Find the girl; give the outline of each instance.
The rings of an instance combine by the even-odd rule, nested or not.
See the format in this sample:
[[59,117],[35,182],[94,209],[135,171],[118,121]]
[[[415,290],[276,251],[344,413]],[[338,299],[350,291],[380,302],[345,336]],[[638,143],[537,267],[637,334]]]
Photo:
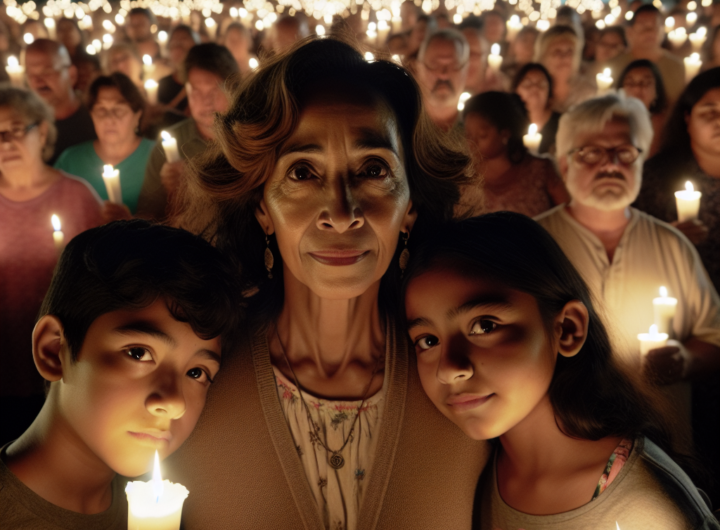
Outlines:
[[668,447],[659,416],[634,381],[613,358],[607,333],[592,304],[587,286],[551,237],[535,222],[519,214],[502,212],[446,225],[424,239],[408,267],[405,295],[407,325],[416,353],[421,384],[435,406],[474,440],[499,438],[494,459],[482,476],[477,490],[474,527],[483,529],[520,530],[544,529],[563,530],[591,528],[716,529],[720,527],[687,475],[660,447]]

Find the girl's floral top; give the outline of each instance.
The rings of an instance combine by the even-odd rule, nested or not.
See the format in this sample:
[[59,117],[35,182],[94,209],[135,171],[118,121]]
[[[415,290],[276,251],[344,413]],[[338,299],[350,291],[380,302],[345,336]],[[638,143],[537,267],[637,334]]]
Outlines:
[[633,446],[633,441],[629,439],[623,439],[615,449],[608,461],[605,469],[599,481],[594,494],[592,500],[596,499],[612,482],[618,475],[620,471],[627,461]]
[[311,425],[296,386],[274,367],[279,399],[307,477],[321,513],[327,530],[354,530],[357,526],[357,521],[368,476],[371,471],[377,442],[377,435],[381,423],[387,378],[379,392],[365,400],[351,437],[342,452],[345,463],[340,469],[335,469],[328,464],[331,454],[319,443],[318,438],[331,450],[338,451],[348,437],[361,401],[338,401],[319,398],[303,391],[303,396],[309,408],[314,424],[320,428],[317,434]]

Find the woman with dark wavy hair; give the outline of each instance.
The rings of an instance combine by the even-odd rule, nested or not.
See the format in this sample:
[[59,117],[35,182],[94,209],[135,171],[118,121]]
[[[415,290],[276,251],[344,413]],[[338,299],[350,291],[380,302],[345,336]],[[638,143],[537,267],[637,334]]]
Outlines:
[[424,113],[418,86],[403,68],[386,61],[367,62],[353,47],[333,39],[310,39],[264,63],[238,90],[229,111],[216,121],[216,145],[203,159],[195,161],[195,170],[178,202],[178,225],[204,235],[236,260],[247,290],[248,319],[243,348],[224,362],[196,431],[168,468],[191,492],[184,513],[184,528],[429,529],[469,528],[475,483],[488,455],[485,443],[470,441],[437,412],[421,391],[405,335],[397,329],[396,320],[400,279],[411,255],[414,237],[427,226],[451,218],[461,185],[468,183],[469,158],[444,137]]

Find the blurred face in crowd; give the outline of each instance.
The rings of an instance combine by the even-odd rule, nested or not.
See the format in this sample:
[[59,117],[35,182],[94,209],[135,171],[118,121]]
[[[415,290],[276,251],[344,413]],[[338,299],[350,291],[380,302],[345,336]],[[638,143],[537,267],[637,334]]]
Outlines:
[[548,108],[551,104],[549,91],[550,89],[550,84],[544,73],[538,70],[529,70],[517,87],[516,92],[521,98],[528,109],[543,109]]
[[248,60],[249,51],[251,42],[250,43],[249,35],[245,32],[236,28],[230,28],[226,34],[224,45],[228,48],[235,59],[238,63]]
[[47,122],[35,123],[31,122],[14,109],[10,107],[0,107],[0,132],[5,137],[1,139],[0,148],[0,173],[7,175],[17,174],[19,172],[25,172],[29,166],[42,162],[42,153],[47,137],[48,126]]
[[549,45],[543,58],[542,62],[554,79],[566,79],[574,74],[574,60],[576,52],[576,41],[569,38],[555,38]]
[[531,62],[533,59],[535,45],[537,34],[533,32],[527,31],[527,32],[519,32],[512,44],[512,55],[517,63],[522,65]]
[[463,62],[461,45],[458,41],[435,38],[428,45],[422,58],[417,65],[418,80],[429,105],[439,107],[457,106],[459,98],[465,87],[469,66],[467,61]]
[[141,74],[142,76],[142,64],[139,58],[128,50],[120,48],[118,49],[112,50],[108,59],[110,73],[119,72],[124,74],[127,76],[138,86],[142,86]]
[[57,40],[67,48],[71,53],[81,44],[82,37],[78,29],[73,22],[65,19],[62,19],[57,22]]
[[649,68],[635,68],[627,73],[623,81],[623,88],[628,96],[634,97],[642,101],[648,110],[657,98],[657,93],[655,77]]
[[484,15],[483,30],[483,36],[490,44],[502,41],[505,33],[505,23],[501,17],[494,13],[489,12]]
[[141,117],[142,111],[133,112],[129,104],[116,87],[101,87],[98,93],[97,99],[91,111],[91,115],[97,136],[101,144],[113,145],[124,144],[134,141]]
[[342,300],[360,296],[373,286],[377,288],[395,255],[400,232],[409,232],[415,219],[395,117],[385,104],[371,94],[343,86],[319,91],[301,110],[297,128],[281,148],[277,164],[264,187],[263,198],[255,214],[265,233],[274,233],[282,256],[286,285],[301,284],[320,298]]
[[188,324],[175,320],[167,308],[165,300],[159,299],[148,307],[138,310],[119,310],[100,315],[90,326],[75,361],[65,347],[60,354],[62,368],[61,379],[53,382],[51,392],[55,392],[63,418],[71,432],[84,443],[84,447],[113,470],[125,476],[137,476],[150,470],[156,449],[163,459],[176,450],[191,433],[203,408],[208,390],[220,367],[220,343],[218,338],[207,340],[199,338]]
[[408,38],[408,53],[413,53],[419,49],[427,34],[428,26],[427,20],[419,20],[412,28],[410,34]]
[[463,34],[468,42],[470,51],[469,56],[467,78],[465,88],[472,93],[477,93],[482,90],[485,75],[486,65],[486,55],[481,37],[475,29],[469,28],[463,29]]
[[661,18],[658,14],[650,12],[645,12],[635,16],[633,25],[628,28],[628,37],[631,47],[643,50],[650,50],[659,47],[664,37],[664,30]]
[[507,143],[510,135],[508,131],[499,131],[497,127],[481,115],[476,113],[471,113],[466,116],[464,121],[466,138],[470,149],[476,161],[479,162],[505,156],[507,151]]
[[44,25],[39,22],[40,21],[30,20],[25,23],[22,28],[22,35],[28,33],[33,36],[35,40],[42,38],[48,38],[48,34],[47,30]]
[[686,118],[688,130],[691,140],[691,146],[694,152],[698,153],[702,153],[708,156],[720,156],[720,88],[715,88],[707,92],[693,107],[691,113]]
[[189,106],[191,114],[203,136],[210,138],[214,138],[213,125],[216,113],[226,112],[228,108],[228,101],[227,96],[222,87],[224,80],[215,74],[198,68],[192,68],[188,73],[188,79],[186,85]]
[[621,36],[614,32],[605,32],[600,38],[597,44],[595,58],[598,63],[604,63],[615,57],[617,57],[625,51],[625,46]]
[[76,80],[77,73],[75,67],[69,64],[65,65],[62,58],[57,54],[35,49],[27,51],[25,60],[27,81],[30,88],[46,101],[50,106],[55,107],[64,103],[72,98],[72,88]]
[[400,9],[400,14],[402,22],[402,30],[405,31],[410,29],[416,24],[418,16],[418,9],[414,2],[410,1],[406,1],[401,4]]
[[[616,118],[608,121],[600,132],[579,134],[574,137],[571,154],[561,161],[561,169],[565,177],[567,188],[572,198],[570,205],[577,204],[603,211],[615,211],[624,209],[635,200],[640,190],[643,158],[639,155],[633,162],[627,163],[632,156],[627,156],[628,152],[632,153],[635,145],[628,122],[624,119]],[[616,151],[607,153],[607,149]]]
[[715,34],[714,39],[712,43],[711,50],[711,55],[714,61],[715,66],[720,65],[720,31],[716,31]]
[[174,68],[179,68],[185,59],[189,51],[195,44],[195,42],[192,37],[187,31],[182,30],[174,31],[168,41],[168,53],[170,61]]
[[280,20],[274,25],[273,48],[276,52],[281,52],[289,48],[300,39],[306,36],[302,30],[299,20],[292,18],[285,18]]
[[151,22],[149,18],[143,14],[136,13],[128,16],[126,27],[126,31],[129,38],[134,41],[143,41],[151,38]]

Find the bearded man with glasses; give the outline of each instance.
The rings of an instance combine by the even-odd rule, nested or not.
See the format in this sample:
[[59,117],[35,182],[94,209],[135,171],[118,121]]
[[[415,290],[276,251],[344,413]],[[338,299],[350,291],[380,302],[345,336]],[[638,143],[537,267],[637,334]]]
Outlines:
[[[561,118],[556,139],[560,169],[571,197],[571,201],[539,216],[536,220],[549,231],[581,274],[606,312],[605,319],[614,341],[614,350],[618,357],[640,369],[652,381],[664,387],[675,407],[677,433],[689,443],[690,380],[699,375],[705,376],[720,368],[720,299],[704,268],[697,252],[688,239],[672,226],[631,207],[640,190],[644,158],[652,141],[653,131],[646,109],[639,100],[614,94],[589,100],[573,108]],[[658,297],[660,286],[666,287],[671,297],[678,299],[675,315],[665,332],[671,335],[667,345],[641,355],[637,334],[646,333],[655,321],[653,299]]]

